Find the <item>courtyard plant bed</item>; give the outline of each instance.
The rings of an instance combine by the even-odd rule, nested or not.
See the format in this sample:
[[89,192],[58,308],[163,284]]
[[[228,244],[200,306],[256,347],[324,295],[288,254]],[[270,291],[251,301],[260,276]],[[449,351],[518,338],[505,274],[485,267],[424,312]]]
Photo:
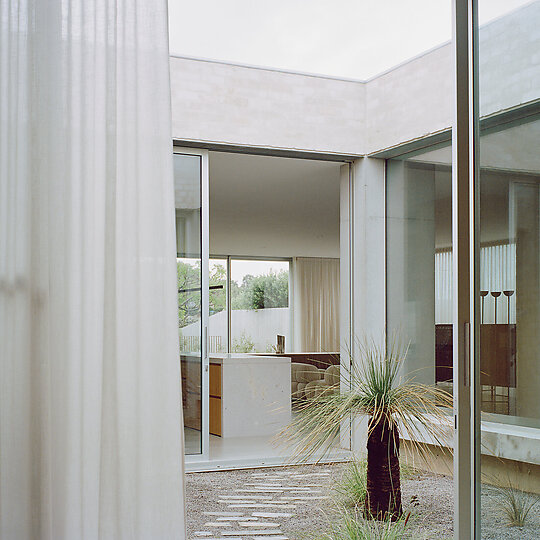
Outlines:
[[[342,487],[351,466],[347,463],[336,463],[198,473],[188,473],[186,479],[187,538],[191,540],[203,538],[241,538],[245,540],[257,538],[300,540],[334,540],[364,538],[363,536],[337,536],[348,517],[367,524],[364,530],[385,527],[385,522],[365,521],[360,513],[345,500]],[[425,540],[438,540],[451,539],[453,534],[453,485],[451,477],[407,468],[402,476],[402,501],[404,516],[409,518],[404,533],[400,536],[371,536],[371,538],[409,538]],[[500,490],[485,485],[482,490],[483,498],[483,521],[482,538],[486,540],[522,540],[538,538],[540,523],[540,507],[536,504],[531,510],[523,527],[509,526]],[[244,534],[233,535],[236,531]]]
[[416,454],[426,461],[431,457],[433,445],[448,448],[451,442],[452,396],[445,391],[431,385],[417,383],[412,376],[407,374],[405,361],[408,349],[396,335],[387,345],[386,339],[380,344],[370,341],[358,342],[356,348],[358,352],[350,358],[350,367],[346,369],[342,366],[341,381],[305,402],[289,425],[278,436],[291,448],[294,459],[303,461],[321,452],[325,456],[340,436],[342,423],[367,416],[367,463],[365,469],[365,496],[362,501],[364,518],[373,520],[402,522],[404,515],[402,503],[400,471],[400,440],[403,435],[410,441]]

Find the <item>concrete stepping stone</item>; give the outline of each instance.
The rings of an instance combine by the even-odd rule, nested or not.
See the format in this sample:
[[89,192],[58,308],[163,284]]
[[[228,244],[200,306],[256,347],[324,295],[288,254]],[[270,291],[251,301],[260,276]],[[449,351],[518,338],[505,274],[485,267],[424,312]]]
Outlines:
[[211,512],[205,511],[204,510],[203,515],[216,516],[229,516],[234,517],[232,516],[241,517],[243,514],[240,512],[221,512],[219,511],[215,512]]
[[322,500],[331,498],[328,496],[284,496],[280,499],[286,501],[302,501],[317,500]]
[[283,487],[282,483],[267,484],[261,483],[245,483],[243,485],[251,489],[257,488],[272,489],[282,489]]
[[276,534],[283,535],[282,531],[277,531],[274,529],[267,530],[255,530],[251,531],[247,530],[235,531],[223,531],[221,535],[227,537],[234,536],[262,536],[267,539],[271,535],[278,535]]
[[208,522],[204,524],[204,527],[230,527],[231,525],[231,523],[225,522]]
[[241,517],[220,517],[215,521],[240,521],[238,520],[245,521],[258,521],[258,517],[249,517],[243,516]]
[[257,536],[253,537],[253,540],[266,540],[270,539],[277,540],[289,540],[288,537],[280,535],[278,536]]
[[221,499],[216,502],[223,504],[240,503],[249,504],[253,504],[257,502],[255,500],[235,499],[229,499],[225,500]]
[[279,527],[280,525],[279,523],[267,522],[260,522],[256,523],[252,522],[240,522],[239,520],[238,525],[241,526],[251,528],[262,527],[260,528],[269,527],[267,528]]
[[268,500],[272,498],[271,496],[251,495],[220,495],[221,499],[235,499],[233,500],[242,499],[249,499],[264,500]]
[[277,518],[281,517],[284,518],[293,517],[293,514],[289,513],[271,512],[254,512],[253,511],[252,516],[259,518],[259,517],[264,518]]
[[257,504],[240,504],[230,505],[229,508],[291,508],[293,509],[297,507],[293,504],[284,504],[280,505],[270,504],[269,503],[265,504],[259,504],[255,503]]
[[247,502],[243,501],[237,502],[229,501],[229,508],[238,507],[241,505],[257,507],[279,507],[292,504],[290,501],[280,500],[273,501],[253,502]]
[[269,489],[264,488],[260,489],[237,489],[236,491],[240,493],[281,493],[285,490],[283,489]]

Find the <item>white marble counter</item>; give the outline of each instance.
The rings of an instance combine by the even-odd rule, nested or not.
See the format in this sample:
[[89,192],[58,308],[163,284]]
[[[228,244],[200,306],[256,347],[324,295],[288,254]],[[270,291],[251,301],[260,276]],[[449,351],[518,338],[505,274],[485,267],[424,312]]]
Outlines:
[[258,356],[247,354],[212,354],[209,363],[221,365],[222,373],[222,437],[249,437],[275,434],[291,421],[291,376],[290,357]]

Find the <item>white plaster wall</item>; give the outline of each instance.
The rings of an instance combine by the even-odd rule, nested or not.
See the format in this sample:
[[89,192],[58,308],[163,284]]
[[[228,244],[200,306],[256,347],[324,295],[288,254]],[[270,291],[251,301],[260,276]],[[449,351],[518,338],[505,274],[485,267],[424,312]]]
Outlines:
[[[268,308],[257,310],[232,310],[231,317],[233,346],[236,339],[240,338],[243,334],[254,342],[256,352],[270,352],[270,347],[277,344],[277,334],[286,336],[286,350],[290,350],[289,329],[289,322],[290,312],[289,308]],[[227,343],[227,313],[223,311],[209,316],[209,330],[210,336],[221,336],[221,342],[224,347]],[[193,323],[181,329],[182,336],[200,336],[200,323]]]
[[296,149],[320,152],[358,153],[364,145],[363,136],[365,132],[364,109],[364,86],[356,82],[191,59],[170,57],[173,120],[172,124],[173,138],[285,149]]

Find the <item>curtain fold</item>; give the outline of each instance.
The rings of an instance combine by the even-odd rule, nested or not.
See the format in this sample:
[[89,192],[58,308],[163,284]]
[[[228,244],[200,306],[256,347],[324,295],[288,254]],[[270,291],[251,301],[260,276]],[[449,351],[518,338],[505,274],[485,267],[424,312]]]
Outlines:
[[184,538],[183,450],[177,324],[173,178],[166,0],[0,0],[0,537],[8,539],[117,539]]
[[300,348],[301,352],[336,352],[340,350],[340,327],[339,322],[340,282],[339,259],[321,258],[296,258],[294,270],[295,288],[295,324],[299,328]]
[[[516,243],[512,241],[493,245],[481,247],[480,252],[480,290],[487,291],[487,295],[482,302],[483,323],[495,323],[495,298],[489,293],[494,292],[512,291],[510,298],[504,295],[497,300],[499,309],[497,323],[515,323],[515,314],[517,293],[516,288]],[[453,291],[452,271],[452,252],[449,248],[435,253],[435,312],[436,324],[452,324]]]

